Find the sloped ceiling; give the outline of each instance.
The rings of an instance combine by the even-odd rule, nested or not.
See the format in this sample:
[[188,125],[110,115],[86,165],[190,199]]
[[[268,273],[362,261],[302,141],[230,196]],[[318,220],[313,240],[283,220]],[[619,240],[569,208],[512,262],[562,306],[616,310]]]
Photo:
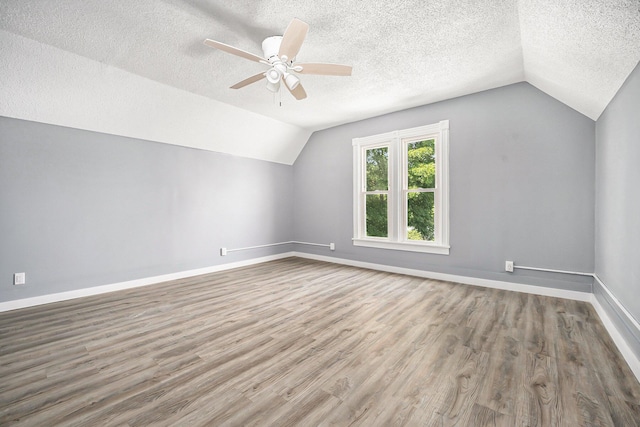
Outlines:
[[[640,59],[640,0],[415,0],[375,1],[189,0],[3,0],[0,4],[0,79],[0,115],[15,117],[159,141],[291,164],[313,131],[390,112],[522,81],[528,82],[595,121]],[[263,38],[282,33],[293,16],[310,23],[310,29],[297,60],[353,64],[352,77],[300,76],[309,97],[297,102],[286,92],[274,96],[260,82],[236,91],[228,87],[262,70],[266,67],[204,46],[202,40],[209,37],[260,55]]]

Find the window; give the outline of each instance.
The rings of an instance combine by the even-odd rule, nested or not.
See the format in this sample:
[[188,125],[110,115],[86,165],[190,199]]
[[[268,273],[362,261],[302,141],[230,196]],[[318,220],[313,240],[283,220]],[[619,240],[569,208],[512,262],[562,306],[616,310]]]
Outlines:
[[445,254],[449,253],[448,150],[449,121],[442,121],[435,124],[361,138],[353,138],[354,162],[354,245],[401,250]]

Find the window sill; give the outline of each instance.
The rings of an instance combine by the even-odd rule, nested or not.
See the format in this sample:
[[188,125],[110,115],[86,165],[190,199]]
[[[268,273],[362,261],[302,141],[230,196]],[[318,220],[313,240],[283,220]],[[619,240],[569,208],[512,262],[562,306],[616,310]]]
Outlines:
[[442,245],[420,243],[402,242],[392,242],[380,240],[353,238],[352,240],[354,246],[359,246],[386,249],[405,251],[428,253],[445,255],[449,255],[449,251],[450,247]]

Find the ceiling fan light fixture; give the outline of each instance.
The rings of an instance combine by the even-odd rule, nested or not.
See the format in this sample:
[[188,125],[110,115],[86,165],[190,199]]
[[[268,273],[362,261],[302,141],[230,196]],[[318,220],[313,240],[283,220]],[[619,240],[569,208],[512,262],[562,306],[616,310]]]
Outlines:
[[279,91],[280,87],[280,81],[272,82],[268,80],[266,86],[268,90],[275,93]]
[[277,69],[273,68],[269,70],[268,70],[266,74],[266,78],[269,83],[274,84],[279,83],[279,82],[281,78],[281,74]]
[[292,74],[286,73],[285,72],[284,79],[285,84],[289,90],[293,90],[299,85],[300,81],[298,77]]

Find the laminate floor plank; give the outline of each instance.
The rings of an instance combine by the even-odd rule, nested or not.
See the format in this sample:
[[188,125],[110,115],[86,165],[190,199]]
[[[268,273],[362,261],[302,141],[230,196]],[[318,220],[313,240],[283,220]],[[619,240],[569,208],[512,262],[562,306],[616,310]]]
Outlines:
[[520,356],[524,350],[521,342],[509,335],[508,332],[502,332],[497,339],[495,347],[490,353],[491,355],[487,369],[487,374],[480,393],[477,400],[478,404],[494,412],[505,415],[515,415],[515,410],[516,402],[515,398],[520,390],[518,389],[519,383],[517,379],[521,376],[521,368],[522,366]]
[[626,426],[640,425],[640,386],[591,307],[587,303],[437,281],[295,258],[289,258],[263,264],[78,299],[0,313],[0,425],[129,426],[159,425],[290,426],[513,426],[581,425]]

